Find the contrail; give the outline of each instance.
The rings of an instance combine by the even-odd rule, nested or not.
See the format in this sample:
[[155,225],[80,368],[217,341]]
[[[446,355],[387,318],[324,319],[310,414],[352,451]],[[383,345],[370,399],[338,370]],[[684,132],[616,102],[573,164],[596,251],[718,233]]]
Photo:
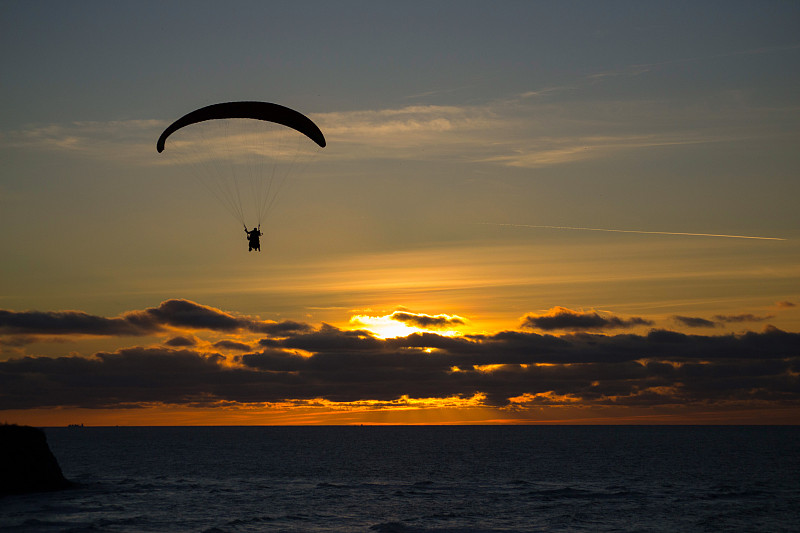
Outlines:
[[532,228],[547,229],[555,229],[585,231],[643,234],[666,235],[691,236],[724,238],[770,240],[785,241],[786,239],[782,238],[738,235],[716,234],[679,232],[647,231],[635,230],[608,229],[580,227],[540,225],[539,225],[482,222],[477,224],[488,225]]

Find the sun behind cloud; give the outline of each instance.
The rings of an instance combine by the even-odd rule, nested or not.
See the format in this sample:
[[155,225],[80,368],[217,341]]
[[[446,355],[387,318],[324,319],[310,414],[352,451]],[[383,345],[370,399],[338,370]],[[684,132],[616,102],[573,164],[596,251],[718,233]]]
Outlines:
[[353,315],[350,319],[350,324],[355,327],[366,330],[383,339],[404,337],[414,333],[433,332],[445,336],[454,336],[460,333],[458,328],[466,324],[466,319],[455,315],[440,314],[436,315],[430,315],[410,312],[406,310],[396,310],[389,314],[375,316],[368,314],[361,314]]

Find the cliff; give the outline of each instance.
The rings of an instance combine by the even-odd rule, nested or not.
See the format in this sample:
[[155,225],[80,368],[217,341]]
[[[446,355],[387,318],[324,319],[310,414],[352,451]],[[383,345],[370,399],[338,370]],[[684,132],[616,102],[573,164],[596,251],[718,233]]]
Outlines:
[[47,443],[45,434],[42,430],[28,426],[6,425],[0,425],[0,495],[15,494],[30,492],[58,490],[70,486],[70,482],[65,479],[59,466]]

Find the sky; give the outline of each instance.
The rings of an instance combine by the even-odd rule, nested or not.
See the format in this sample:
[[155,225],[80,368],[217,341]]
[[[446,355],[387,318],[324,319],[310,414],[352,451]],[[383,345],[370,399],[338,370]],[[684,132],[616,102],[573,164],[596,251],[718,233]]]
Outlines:
[[[0,0],[0,294],[0,421],[36,425],[465,424],[800,424],[800,55],[800,3],[779,1],[639,2],[361,2],[65,2]],[[227,156],[216,132],[194,156],[172,157],[180,137],[159,155],[155,142],[165,127],[187,112],[213,103],[244,100],[275,102],[308,115],[323,131],[328,144],[292,164],[262,225],[261,252],[249,252],[241,224],[204,183],[203,168],[238,165],[245,150],[239,135],[229,136]],[[283,147],[260,150],[256,156],[283,154]]]

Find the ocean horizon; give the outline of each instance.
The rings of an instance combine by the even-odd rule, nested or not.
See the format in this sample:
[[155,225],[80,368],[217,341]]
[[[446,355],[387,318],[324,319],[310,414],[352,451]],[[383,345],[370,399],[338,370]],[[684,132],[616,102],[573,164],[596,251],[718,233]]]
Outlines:
[[3,531],[238,532],[242,531],[381,532],[667,531],[795,531],[800,518],[800,426],[365,426],[144,426],[45,428],[49,444],[72,488],[57,492],[10,496],[0,499],[0,527]]

